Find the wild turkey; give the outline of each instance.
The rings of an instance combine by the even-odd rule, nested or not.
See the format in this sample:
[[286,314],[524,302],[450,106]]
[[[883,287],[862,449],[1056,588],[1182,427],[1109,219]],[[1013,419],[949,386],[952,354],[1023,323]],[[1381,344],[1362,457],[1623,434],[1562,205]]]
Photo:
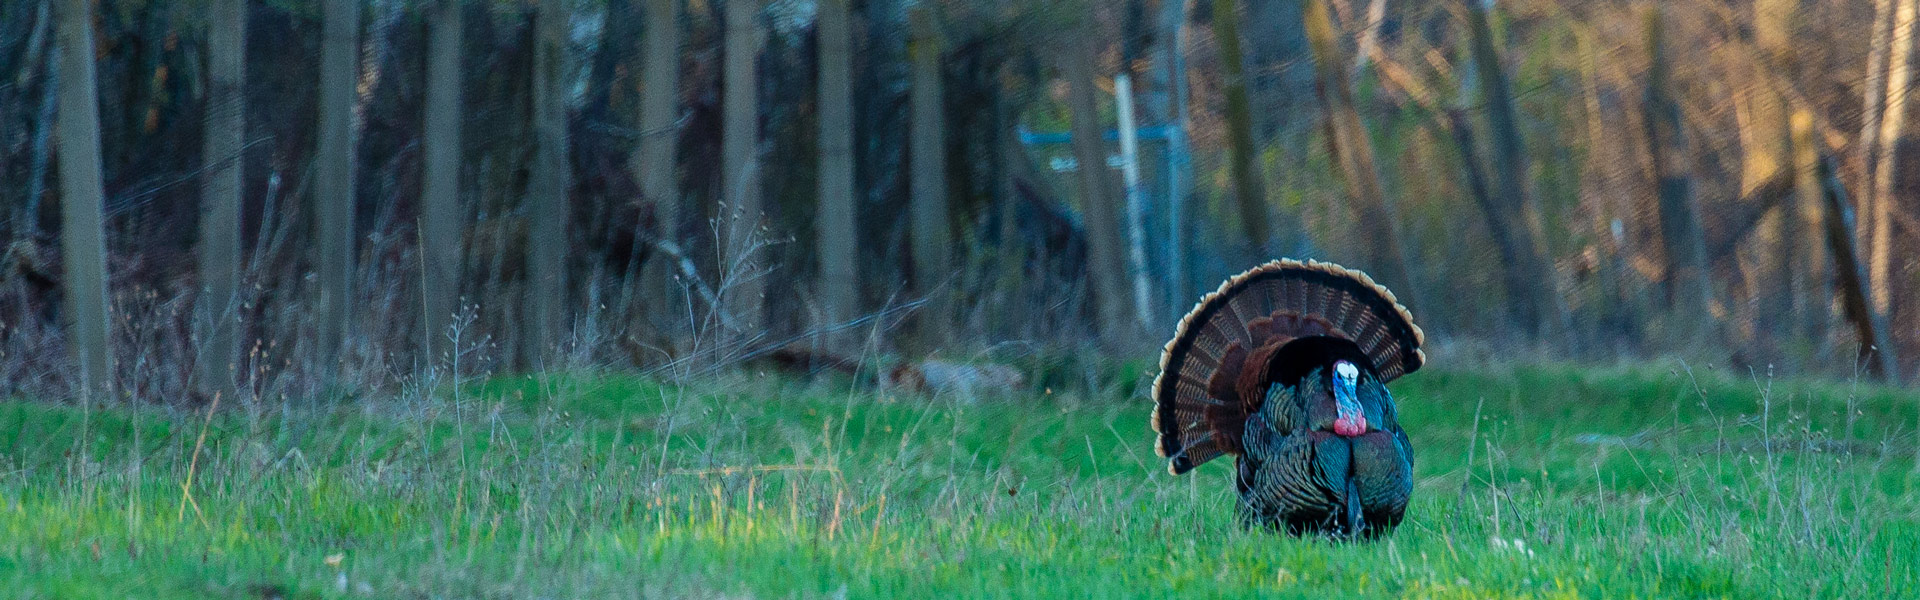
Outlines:
[[1423,334],[1391,292],[1362,273],[1325,262],[1284,260],[1264,264],[1227,280],[1186,315],[1161,357],[1161,372],[1154,382],[1152,427],[1158,435],[1157,450],[1177,476],[1225,453],[1236,457],[1239,514],[1244,523],[1284,529],[1296,535],[1311,534],[1368,538],[1388,532],[1401,521],[1411,493],[1413,453],[1384,384],[1423,365]]

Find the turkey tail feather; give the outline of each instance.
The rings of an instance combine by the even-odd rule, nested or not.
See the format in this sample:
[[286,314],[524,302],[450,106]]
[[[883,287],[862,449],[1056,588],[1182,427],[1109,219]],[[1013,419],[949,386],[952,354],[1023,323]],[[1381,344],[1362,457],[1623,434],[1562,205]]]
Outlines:
[[1155,406],[1151,425],[1158,435],[1157,450],[1177,475],[1224,454],[1238,454],[1243,423],[1264,399],[1265,373],[1260,369],[1286,341],[1309,336],[1325,336],[1351,341],[1370,361],[1382,384],[1419,368],[1424,362],[1424,334],[1395,296],[1364,273],[1325,262],[1284,259],[1262,265],[1231,278],[1205,297],[1183,318],[1172,340],[1165,345],[1153,391]]

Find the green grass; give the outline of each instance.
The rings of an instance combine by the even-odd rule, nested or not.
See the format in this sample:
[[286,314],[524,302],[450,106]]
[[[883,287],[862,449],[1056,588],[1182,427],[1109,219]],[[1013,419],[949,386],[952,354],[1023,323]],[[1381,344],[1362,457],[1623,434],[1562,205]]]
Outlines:
[[678,388],[623,376],[572,376],[490,381],[447,392],[320,407],[223,408],[212,415],[156,408],[95,410],[33,402],[0,402],[0,593],[18,597],[935,597],[962,596],[1080,597],[1545,598],[1911,598],[1920,595],[1920,477],[1914,475],[1915,396],[1837,384],[1769,383],[1667,371],[1539,367],[1483,372],[1424,371],[1393,386],[1416,448],[1416,496],[1406,523],[1387,541],[1351,545],[1243,530],[1233,525],[1229,460],[1174,478],[1153,455],[1144,399],[1118,394],[1034,394],[977,401],[850,392],[844,384],[741,377]]

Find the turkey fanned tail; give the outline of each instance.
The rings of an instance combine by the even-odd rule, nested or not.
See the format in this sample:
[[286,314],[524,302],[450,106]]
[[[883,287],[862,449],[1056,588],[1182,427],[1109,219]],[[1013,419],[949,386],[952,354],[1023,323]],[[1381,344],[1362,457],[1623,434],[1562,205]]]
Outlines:
[[1257,267],[1231,278],[1205,297],[1186,315],[1162,353],[1160,373],[1153,385],[1154,410],[1152,420],[1159,455],[1168,459],[1168,469],[1178,475],[1224,454],[1241,455],[1245,422],[1264,402],[1271,376],[1266,366],[1285,343],[1303,337],[1322,336],[1351,342],[1364,355],[1382,384],[1417,369],[1424,363],[1423,334],[1391,292],[1361,272],[1322,262],[1284,259]]

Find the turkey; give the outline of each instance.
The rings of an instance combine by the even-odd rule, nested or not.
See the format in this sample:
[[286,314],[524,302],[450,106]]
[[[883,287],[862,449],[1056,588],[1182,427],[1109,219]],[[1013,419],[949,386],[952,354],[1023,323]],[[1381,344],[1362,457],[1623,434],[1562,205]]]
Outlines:
[[1166,344],[1153,390],[1152,426],[1158,437],[1157,450],[1176,476],[1222,455],[1235,456],[1239,517],[1248,525],[1283,529],[1295,535],[1327,535],[1342,538],[1371,538],[1391,531],[1401,521],[1411,494],[1413,453],[1385,384],[1423,365],[1423,333],[1392,293],[1363,273],[1326,262],[1277,260],[1236,275],[1206,296],[1183,318],[1173,339]]

